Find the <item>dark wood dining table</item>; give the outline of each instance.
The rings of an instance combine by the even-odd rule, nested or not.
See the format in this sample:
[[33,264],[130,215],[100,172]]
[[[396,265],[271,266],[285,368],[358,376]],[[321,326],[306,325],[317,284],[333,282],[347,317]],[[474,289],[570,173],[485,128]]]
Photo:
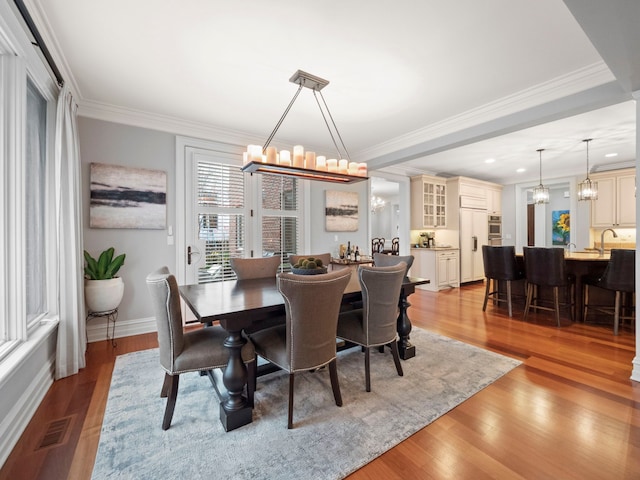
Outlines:
[[[224,343],[229,353],[229,360],[220,379],[212,372],[208,372],[220,396],[220,419],[225,431],[230,431],[252,422],[252,408],[243,394],[247,379],[247,370],[241,358],[241,350],[246,341],[243,330],[250,326],[285,314],[284,300],[277,288],[275,277],[261,279],[241,280],[185,285],[179,287],[182,298],[200,323],[209,324],[217,321],[229,333]],[[407,313],[409,295],[415,292],[415,286],[429,283],[428,279],[405,276],[399,300],[399,315],[397,321],[400,356],[405,360],[415,356],[415,348],[410,342],[411,323]],[[349,283],[345,289],[342,302],[345,307],[350,306],[362,299],[357,275],[352,275]]]

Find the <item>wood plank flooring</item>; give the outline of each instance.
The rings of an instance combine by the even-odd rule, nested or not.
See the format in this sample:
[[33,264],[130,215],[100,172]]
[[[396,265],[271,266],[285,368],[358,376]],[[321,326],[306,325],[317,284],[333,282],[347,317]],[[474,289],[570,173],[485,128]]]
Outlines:
[[[554,327],[554,318],[545,312],[531,315],[527,323],[521,320],[522,308],[514,308],[514,318],[508,318],[505,307],[488,306],[487,312],[481,312],[484,286],[478,284],[437,293],[419,291],[410,297],[409,315],[414,325],[464,342],[519,359],[523,364],[394,448],[350,476],[350,480],[379,479],[640,479],[640,384],[630,380],[635,344],[634,326],[623,326],[618,337],[614,337],[610,326],[566,322],[561,328]],[[90,344],[87,353],[87,367],[75,376],[55,382],[21,439],[0,472],[0,479],[87,479],[91,477],[115,355],[157,346],[155,333],[119,339],[115,349],[107,341]],[[51,423],[61,419],[68,424],[60,444],[39,448]]]

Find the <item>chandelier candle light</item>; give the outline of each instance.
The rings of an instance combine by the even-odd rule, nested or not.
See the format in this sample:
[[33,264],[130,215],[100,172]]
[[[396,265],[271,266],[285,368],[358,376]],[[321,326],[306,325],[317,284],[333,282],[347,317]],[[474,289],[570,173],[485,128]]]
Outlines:
[[593,200],[597,200],[598,196],[598,186],[597,182],[591,181],[589,177],[589,142],[593,139],[586,139],[582,141],[585,142],[587,146],[587,176],[585,180],[578,185],[578,201]]
[[[323,79],[299,70],[290,78],[290,82],[298,84],[299,88],[263,147],[256,145],[248,145],[247,150],[243,154],[243,164],[242,171],[252,173],[258,173],[281,174],[299,177],[304,179],[317,180],[338,183],[352,183],[367,179],[367,163],[350,161],[348,153],[322,95],[321,91],[329,82]],[[293,156],[289,150],[276,150],[270,143],[303,87],[311,89],[337,151],[337,158],[328,158],[324,156],[316,156],[316,152],[306,151],[302,145],[293,146]],[[344,155],[342,154],[327,120],[328,116],[344,151]],[[317,95],[318,93],[326,110],[326,116]]]
[[533,193],[533,198],[534,204],[544,204],[549,203],[549,189],[543,186],[542,181],[542,170],[541,166],[542,162],[541,156],[544,149],[538,149],[540,160],[539,159],[540,165],[540,182],[538,186],[534,188]]

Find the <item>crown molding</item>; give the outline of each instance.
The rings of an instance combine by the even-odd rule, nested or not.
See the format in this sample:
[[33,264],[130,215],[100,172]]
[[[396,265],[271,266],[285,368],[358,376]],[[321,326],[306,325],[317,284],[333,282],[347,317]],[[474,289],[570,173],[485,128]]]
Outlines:
[[604,62],[601,61],[505,97],[440,121],[364,150],[357,152],[358,159],[368,159],[375,158],[421,143],[425,142],[509,115],[581,92],[614,81],[615,78]]

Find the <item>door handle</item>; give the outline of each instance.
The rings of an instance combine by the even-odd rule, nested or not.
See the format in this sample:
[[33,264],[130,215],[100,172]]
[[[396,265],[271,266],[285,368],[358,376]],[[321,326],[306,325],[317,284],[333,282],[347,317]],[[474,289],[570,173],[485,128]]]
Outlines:
[[192,254],[192,250],[191,246],[188,246],[187,251],[187,264],[190,265],[191,265]]
[[201,253],[198,248],[190,246],[188,246],[187,249],[187,264],[190,265],[194,262],[192,262],[193,258],[193,255],[198,255],[196,256],[200,257]]
[[473,250],[474,252],[477,251],[477,243],[478,241],[477,236],[474,236],[472,237],[473,241]]

